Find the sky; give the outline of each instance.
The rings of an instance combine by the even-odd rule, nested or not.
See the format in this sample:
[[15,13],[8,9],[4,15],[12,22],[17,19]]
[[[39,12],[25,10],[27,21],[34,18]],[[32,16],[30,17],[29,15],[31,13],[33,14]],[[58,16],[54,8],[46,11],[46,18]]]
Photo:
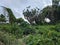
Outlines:
[[25,7],[31,6],[31,8],[39,7],[37,8],[42,9],[48,5],[51,5],[52,3],[52,1],[50,0],[0,0],[0,6],[4,6],[10,8],[11,8],[11,9],[16,17],[16,18],[20,18],[20,17],[24,18],[23,14],[22,13],[23,10],[27,8]]

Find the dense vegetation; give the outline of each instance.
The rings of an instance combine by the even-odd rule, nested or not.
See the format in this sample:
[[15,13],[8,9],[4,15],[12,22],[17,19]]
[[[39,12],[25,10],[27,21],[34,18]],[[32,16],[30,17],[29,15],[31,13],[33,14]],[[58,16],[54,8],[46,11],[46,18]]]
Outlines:
[[12,24],[2,24],[2,27],[0,24],[0,42],[1,40],[0,44],[1,42],[5,45],[23,45],[21,44],[26,45],[60,45],[60,24],[54,25],[34,25],[34,26],[27,24],[23,23],[23,25],[19,25],[19,26],[16,24],[10,25]]
[[[7,12],[8,10],[9,18],[9,23],[8,24],[6,23],[1,23],[6,21],[5,18],[5,17],[2,13],[0,16],[0,23],[1,21],[0,26],[0,45],[60,45],[60,6],[56,6],[58,5],[59,0],[58,3],[56,0],[55,4],[56,2],[57,4],[57,5],[48,6],[43,9],[44,10],[39,10],[39,8],[31,9],[32,10],[27,9],[26,11],[23,11],[23,14],[26,19],[31,23],[29,25],[29,23],[25,21],[21,18],[16,19],[12,11],[10,10],[12,9],[6,8]],[[43,19],[48,18],[51,20],[49,23],[48,23]],[[35,22],[35,23],[32,22],[36,21]]]

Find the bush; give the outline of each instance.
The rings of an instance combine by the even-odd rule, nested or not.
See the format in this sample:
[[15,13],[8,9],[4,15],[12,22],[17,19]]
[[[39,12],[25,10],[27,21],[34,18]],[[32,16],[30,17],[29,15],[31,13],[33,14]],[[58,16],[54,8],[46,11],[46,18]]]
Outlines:
[[33,29],[33,27],[29,24],[26,22],[22,22],[20,25],[21,30],[22,28],[23,34],[23,35],[34,34],[35,33],[35,29]]
[[24,40],[26,44],[27,45],[60,45],[59,41],[60,43],[60,33],[56,31],[54,30],[56,29],[52,29],[50,28],[55,28],[55,24],[54,26],[52,25],[46,25],[48,26],[45,25],[43,26],[34,26],[36,33],[33,33],[36,35],[31,35],[31,34],[26,36],[24,39]]
[[14,25],[4,25],[0,27],[0,31],[1,31],[13,34],[14,35],[18,38],[18,37],[22,37],[22,31],[18,25],[16,24],[12,24]]
[[60,43],[60,38],[55,37],[51,38],[46,37],[43,35],[38,34],[36,35],[30,35],[24,38],[24,40],[26,44],[27,45],[60,45],[60,44],[59,41]]
[[31,34],[35,34],[35,30],[30,28],[26,28],[25,30],[24,28],[23,34],[26,35]]
[[56,31],[59,32],[60,32],[60,24],[57,24],[55,28]]
[[15,36],[8,33],[7,33],[0,31],[0,41],[6,45],[16,45],[17,42]]
[[22,27],[28,27],[29,25],[29,23],[28,23],[24,21],[25,22],[23,22],[19,25]]

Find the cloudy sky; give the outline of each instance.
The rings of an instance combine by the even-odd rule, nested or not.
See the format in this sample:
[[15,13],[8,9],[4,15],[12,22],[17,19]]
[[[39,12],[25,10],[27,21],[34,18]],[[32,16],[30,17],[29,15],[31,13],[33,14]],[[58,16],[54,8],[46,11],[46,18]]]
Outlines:
[[13,12],[17,18],[22,17],[23,17],[22,11],[25,9],[27,8],[25,7],[31,6],[31,8],[33,8],[37,7],[41,9],[48,5],[51,5],[52,3],[52,1],[50,0],[0,0],[0,6],[4,6],[12,9]]

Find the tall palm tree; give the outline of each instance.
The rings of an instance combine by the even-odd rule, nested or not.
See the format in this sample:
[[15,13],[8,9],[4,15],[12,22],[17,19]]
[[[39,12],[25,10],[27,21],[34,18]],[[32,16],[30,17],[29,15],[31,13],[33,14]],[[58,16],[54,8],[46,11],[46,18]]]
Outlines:
[[16,20],[16,18],[13,13],[11,9],[3,6],[0,6],[4,8],[3,12],[5,17],[6,17],[6,13],[5,14],[6,10],[8,12],[8,16],[7,17],[9,17],[9,21],[11,24],[15,22]]

